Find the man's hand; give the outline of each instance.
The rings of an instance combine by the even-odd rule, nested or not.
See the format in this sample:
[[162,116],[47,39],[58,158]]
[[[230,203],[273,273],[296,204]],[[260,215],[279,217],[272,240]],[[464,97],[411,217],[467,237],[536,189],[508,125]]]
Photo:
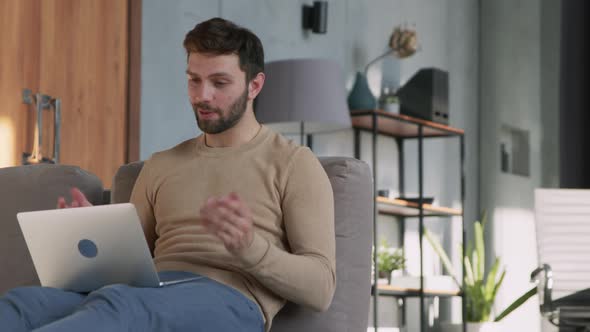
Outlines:
[[77,188],[73,187],[70,191],[72,199],[71,203],[69,204],[68,205],[64,197],[59,197],[58,199],[57,208],[59,209],[68,208],[85,207],[92,206],[92,205],[87,199],[83,193]]
[[229,195],[221,197],[210,197],[200,210],[200,218],[207,231],[222,240],[227,250],[234,254],[238,254],[249,248],[253,240],[254,231],[251,211],[248,207],[237,194],[232,192]]

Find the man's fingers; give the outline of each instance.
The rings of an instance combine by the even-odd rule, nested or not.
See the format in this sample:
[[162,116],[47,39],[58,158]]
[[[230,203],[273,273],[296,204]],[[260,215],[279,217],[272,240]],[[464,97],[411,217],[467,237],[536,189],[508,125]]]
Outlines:
[[252,243],[253,235],[253,222],[251,216],[251,212],[245,202],[234,192],[225,196],[219,197],[209,197],[203,204],[199,211],[201,224],[205,229],[209,233],[221,240],[226,248],[231,252],[236,252],[245,249]]
[[248,232],[251,226],[244,217],[236,211],[229,208],[224,205],[220,205],[217,210],[219,214],[220,222],[230,224],[241,232],[243,233]]
[[[209,216],[205,217],[202,217],[202,223],[206,230],[213,235],[219,238],[224,244],[226,246],[230,245],[233,240],[234,235],[233,235],[230,224],[225,222],[218,216],[214,217]],[[238,234],[238,232],[235,233]]]
[[74,202],[77,202],[77,206],[91,206],[92,204],[88,201],[86,197],[78,188],[74,187],[70,189],[70,191],[72,198],[72,206]]
[[220,230],[225,232],[233,237],[238,239],[244,236],[244,231],[236,225],[232,223],[228,222],[225,222],[218,226]]
[[230,194],[226,199],[220,200],[219,204],[233,211],[237,214],[243,217],[248,217],[250,212],[246,205],[241,201],[240,200],[232,199]]
[[58,200],[57,205],[57,209],[63,209],[67,207],[67,205],[64,197],[59,197]]
[[250,226],[245,219],[238,215],[233,211],[223,206],[219,206],[214,209],[209,209],[207,208],[201,209],[201,218],[204,227],[213,233],[220,231],[228,232],[229,235],[237,237],[241,237],[250,230]]
[[236,247],[236,243],[232,236],[229,234],[223,231],[219,231],[214,234],[223,241],[224,245],[228,248],[234,249]]

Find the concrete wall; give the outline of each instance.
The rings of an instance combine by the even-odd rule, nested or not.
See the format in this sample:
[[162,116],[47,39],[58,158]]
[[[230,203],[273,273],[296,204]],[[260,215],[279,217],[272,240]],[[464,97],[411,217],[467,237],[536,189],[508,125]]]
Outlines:
[[[481,0],[480,16],[481,24],[480,81],[480,115],[481,206],[489,212],[490,220],[488,231],[488,251],[501,257],[507,270],[505,281],[498,295],[495,309],[499,312],[531,286],[528,281],[530,273],[537,265],[533,193],[535,187],[558,185],[558,111],[559,2],[555,0],[542,1],[532,0]],[[510,159],[529,158],[530,173],[527,177],[501,171],[500,145],[508,140],[506,132],[511,129],[523,130],[529,134],[529,149],[517,155],[510,155]],[[505,319],[505,330],[540,331],[538,301],[536,297]],[[488,265],[493,259],[492,255],[488,255]]]
[[[298,0],[265,0],[217,1],[195,0],[171,1],[143,0],[142,70],[141,159],[148,158],[153,152],[170,147],[182,140],[195,136],[198,132],[186,94],[184,69],[187,61],[181,43],[186,32],[198,22],[213,16],[219,16],[229,19],[254,31],[263,41],[267,61],[289,58],[318,57],[331,58],[340,64],[347,89],[351,87],[355,71],[362,69],[366,63],[386,50],[388,39],[394,26],[405,23],[415,26],[422,50],[410,58],[397,62],[393,57],[375,65],[369,73],[371,87],[377,95],[382,83],[399,79],[403,82],[421,67],[437,67],[450,72],[450,99],[451,125],[466,130],[466,221],[476,220],[479,209],[479,153],[478,69],[479,35],[478,0],[330,0],[328,12],[328,33],[324,35],[305,33],[301,28],[301,6],[313,2]],[[436,139],[425,142],[425,193],[444,205],[460,207],[459,172],[459,143],[457,139],[447,140]],[[379,161],[377,179],[380,188],[397,188],[397,149],[393,140],[380,136],[378,144]],[[314,137],[314,151],[319,155],[353,155],[353,136],[351,130]],[[461,235],[460,218],[452,221],[430,220],[427,225],[444,236],[444,241],[449,249],[455,249]],[[406,144],[406,192],[417,193],[417,158],[415,141]],[[416,218],[407,221],[406,251],[410,259],[409,272],[416,274],[419,268],[417,263],[418,247]],[[382,298],[380,302],[381,326],[397,326],[399,322],[393,298]],[[397,221],[383,216],[379,222],[380,237],[385,237],[394,242],[397,235]],[[427,274],[439,273],[441,267],[430,251],[427,255]],[[408,306],[409,331],[415,330],[417,306],[415,301]],[[370,138],[363,134],[362,159],[371,161]],[[454,300],[453,318],[460,317],[460,304]],[[455,263],[460,264],[459,257],[455,254]],[[446,308],[445,316],[451,315]]]

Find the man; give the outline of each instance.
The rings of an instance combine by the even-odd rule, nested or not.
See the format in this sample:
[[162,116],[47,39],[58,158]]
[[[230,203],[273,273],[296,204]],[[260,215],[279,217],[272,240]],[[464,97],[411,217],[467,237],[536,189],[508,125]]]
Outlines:
[[[154,154],[145,164],[137,180],[131,198],[137,210],[158,271],[165,279],[203,276],[196,281],[155,289],[113,285],[102,288],[87,295],[40,287],[28,287],[11,290],[0,301],[0,326],[11,331],[179,331],[269,331],[273,317],[287,300],[319,310],[328,309],[335,287],[335,248],[333,195],[329,181],[321,166],[309,149],[296,145],[257,122],[253,109],[253,101],[263,87],[265,77],[263,71],[264,59],[261,41],[251,32],[223,19],[215,18],[199,24],[186,35],[188,93],[202,136],[184,142],[169,150]],[[64,208],[90,205],[82,193],[74,188],[70,204],[61,197],[57,207]]]

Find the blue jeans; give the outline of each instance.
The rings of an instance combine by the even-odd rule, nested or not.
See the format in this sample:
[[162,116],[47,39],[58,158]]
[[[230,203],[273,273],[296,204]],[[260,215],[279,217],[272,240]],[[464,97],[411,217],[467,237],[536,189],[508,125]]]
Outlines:
[[[120,284],[107,286],[87,294],[82,294],[44,287],[21,287],[8,291],[0,300],[0,330],[5,331],[17,332],[24,331],[55,332],[83,331],[85,332],[102,331],[245,331],[260,332],[264,330],[262,317],[256,304],[238,291],[208,278],[203,277],[194,281],[158,288],[138,288]],[[172,280],[196,276],[192,273],[167,271],[159,273],[162,280]]]

